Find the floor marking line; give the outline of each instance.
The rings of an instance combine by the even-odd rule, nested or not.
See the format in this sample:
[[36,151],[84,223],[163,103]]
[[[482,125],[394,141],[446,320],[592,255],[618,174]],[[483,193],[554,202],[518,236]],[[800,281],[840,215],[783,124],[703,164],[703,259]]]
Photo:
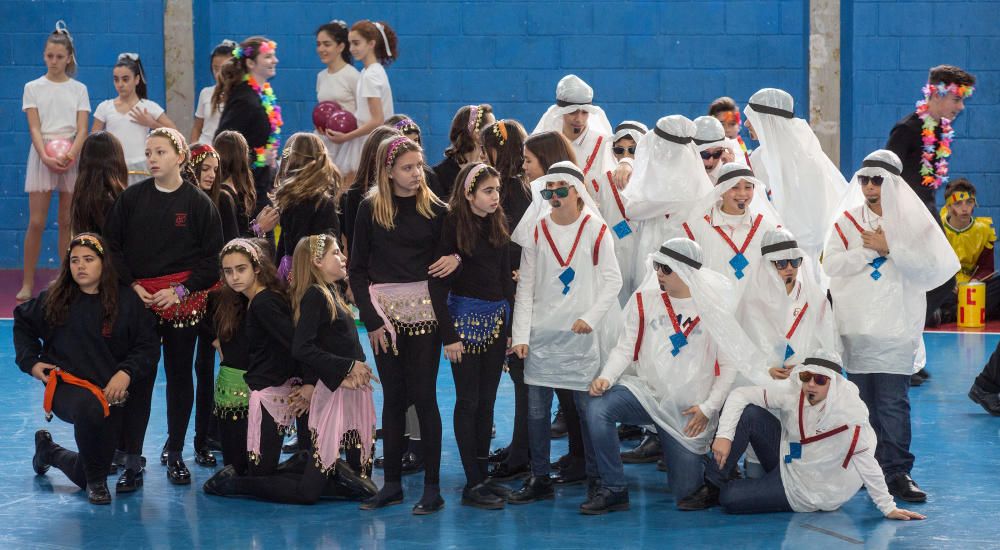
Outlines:
[[859,545],[864,545],[863,541],[837,533],[837,532],[806,523],[802,523],[801,527],[834,537],[849,543]]

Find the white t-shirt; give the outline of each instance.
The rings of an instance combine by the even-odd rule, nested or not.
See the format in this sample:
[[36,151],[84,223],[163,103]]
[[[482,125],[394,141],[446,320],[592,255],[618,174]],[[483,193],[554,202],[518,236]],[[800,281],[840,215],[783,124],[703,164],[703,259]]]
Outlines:
[[361,71],[357,87],[357,110],[355,114],[359,127],[370,121],[372,117],[368,107],[367,98],[381,98],[383,119],[387,119],[394,115],[393,97],[387,74],[383,66],[378,63],[374,63]]
[[334,73],[330,73],[325,69],[318,73],[316,83],[317,101],[334,101],[341,105],[346,111],[353,113],[357,110],[356,94],[361,73],[350,63]]
[[[113,98],[100,103],[94,113],[94,118],[104,123],[106,131],[110,132],[121,142],[124,152],[126,163],[129,167],[145,164],[145,141],[150,129],[133,121],[128,112],[122,113],[116,110]],[[146,109],[153,118],[159,118],[165,110],[156,103],[147,99],[142,99],[135,105],[139,110]]]
[[90,112],[89,96],[85,85],[72,78],[64,82],[54,82],[43,76],[24,85],[22,111],[33,108],[38,110],[43,138],[67,137],[74,136],[77,131],[77,112],[82,111]]
[[204,144],[212,144],[221,117],[223,105],[220,105],[216,111],[212,113],[211,99],[215,89],[214,85],[203,88],[200,92],[196,109],[195,116],[203,120],[203,125],[201,133],[198,138],[198,142]]

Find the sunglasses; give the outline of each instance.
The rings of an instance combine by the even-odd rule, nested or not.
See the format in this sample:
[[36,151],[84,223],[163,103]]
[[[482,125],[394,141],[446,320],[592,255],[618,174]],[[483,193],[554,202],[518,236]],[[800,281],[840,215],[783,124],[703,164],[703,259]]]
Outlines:
[[544,189],[540,191],[542,198],[546,200],[550,200],[554,196],[560,198],[566,198],[569,193],[569,187],[559,187],[561,188],[549,189]]
[[673,273],[672,268],[667,265],[658,263],[654,263],[654,268],[659,271],[665,275],[669,275]]
[[830,377],[825,375],[818,374],[806,371],[804,371],[799,373],[799,378],[802,383],[807,383],[813,381],[820,386],[825,386],[830,381]]
[[884,178],[881,176],[870,176],[858,175],[858,181],[862,186],[867,185],[870,183],[876,186],[881,187],[883,183]]
[[778,270],[782,270],[790,265],[794,268],[799,268],[804,258],[796,258],[794,259],[788,259],[776,260],[772,262]]
[[626,149],[631,154],[635,154],[636,148],[635,146],[626,147],[616,146],[613,149],[614,154],[621,155],[625,153]]
[[718,159],[722,156],[724,151],[720,149],[720,150],[714,152],[714,153],[707,151],[700,151],[700,155],[703,160]]

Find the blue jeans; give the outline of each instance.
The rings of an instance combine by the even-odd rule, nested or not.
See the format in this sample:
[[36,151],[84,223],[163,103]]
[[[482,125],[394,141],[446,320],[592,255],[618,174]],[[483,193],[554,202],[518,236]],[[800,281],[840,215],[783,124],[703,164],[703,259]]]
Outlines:
[[910,383],[910,375],[876,373],[878,374],[849,374],[849,380],[857,385],[861,398],[868,408],[870,421],[877,437],[875,456],[881,466],[887,481],[899,475],[910,473],[915,457],[910,451],[911,435],[910,404],[908,394]]
[[[629,389],[623,386],[614,386],[599,397],[592,397],[586,394],[582,401],[587,403],[579,405],[581,418],[586,418],[586,424],[593,447],[602,486],[615,490],[627,489],[627,483],[620,454],[620,444],[617,433],[616,422],[635,425],[655,424],[653,420]],[[702,486],[709,458],[705,455],[700,455],[689,450],[668,434],[666,430],[658,427],[657,430],[668,471],[668,485],[677,502]]]
[[[780,474],[780,442],[782,430],[780,421],[765,409],[754,405],[749,405],[744,410],[737,426],[729,455],[721,473],[713,465],[709,475],[712,483],[721,487],[720,504],[726,513],[739,514],[782,512],[792,511],[785,494]],[[752,445],[765,473],[762,477],[754,479],[742,479],[727,481],[738,464],[739,459],[745,452],[748,445]]]
[[[549,476],[551,469],[550,461],[551,445],[551,410],[554,388],[538,386],[528,384],[528,432],[531,472],[533,476]],[[598,475],[594,460],[594,451],[588,431],[586,417],[581,411],[580,418],[587,476],[595,479]],[[573,391],[574,401],[578,408],[582,409],[586,404],[581,402],[587,397],[586,392]]]

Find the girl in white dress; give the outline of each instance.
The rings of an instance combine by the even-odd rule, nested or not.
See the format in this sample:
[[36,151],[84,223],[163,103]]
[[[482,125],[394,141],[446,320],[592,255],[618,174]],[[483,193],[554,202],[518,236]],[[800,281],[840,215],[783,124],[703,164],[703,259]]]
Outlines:
[[[327,68],[318,73],[316,83],[317,102],[332,101],[337,103],[345,110],[353,114],[357,111],[356,95],[360,72],[351,64],[352,60],[349,50],[348,28],[346,22],[334,20],[319,27],[316,32],[316,53]],[[349,175],[357,171],[363,139],[353,140],[338,144],[331,141],[322,129],[316,129],[327,148],[330,158],[341,172]]]

